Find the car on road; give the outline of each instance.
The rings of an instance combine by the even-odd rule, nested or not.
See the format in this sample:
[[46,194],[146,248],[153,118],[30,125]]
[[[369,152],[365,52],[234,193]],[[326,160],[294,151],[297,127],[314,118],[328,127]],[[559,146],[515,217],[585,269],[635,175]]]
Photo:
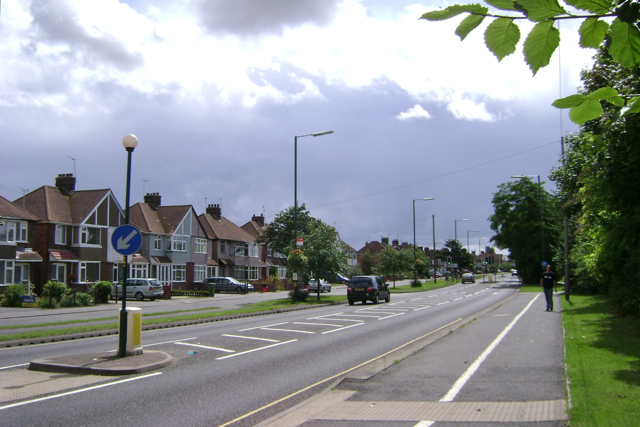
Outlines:
[[350,280],[346,277],[340,274],[341,273],[336,273],[335,276],[335,282],[339,284],[348,284]]
[[[162,283],[158,280],[154,278],[133,278],[127,279],[126,294],[126,298],[134,298],[138,301],[143,301],[146,297],[152,301],[163,296],[164,294]],[[122,299],[122,281],[120,281],[112,286],[111,298],[115,298]]]
[[473,273],[464,273],[462,276],[461,283],[475,283],[475,279]]
[[[320,279],[320,287],[319,292],[322,293],[327,292],[331,292],[331,284],[327,282],[324,280]],[[308,284],[307,289],[310,292],[318,292],[318,280],[314,279],[310,279]]]
[[516,269],[512,269],[511,272],[511,276],[518,276],[518,271]]
[[350,279],[347,291],[347,294],[349,305],[353,305],[357,301],[361,301],[364,305],[368,301],[372,301],[375,305],[381,300],[385,300],[386,302],[390,302],[390,292],[388,286],[380,276],[355,276]]
[[215,292],[228,292],[245,293],[252,292],[254,289],[252,285],[247,283],[242,283],[235,279],[230,277],[209,277],[204,279],[203,284],[203,289],[206,289],[208,284],[215,284]]

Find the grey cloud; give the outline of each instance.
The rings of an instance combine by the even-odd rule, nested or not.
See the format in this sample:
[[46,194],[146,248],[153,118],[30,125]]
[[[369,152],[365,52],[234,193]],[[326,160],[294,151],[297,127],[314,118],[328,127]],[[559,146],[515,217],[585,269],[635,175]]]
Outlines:
[[199,6],[202,22],[208,31],[215,34],[233,34],[241,36],[247,36],[267,34],[281,34],[286,27],[297,27],[307,24],[322,26],[328,25],[332,20],[342,0],[237,0],[200,0]]
[[89,35],[78,22],[78,18],[66,0],[33,0],[31,6],[31,13],[33,17],[32,25],[38,29],[40,34],[48,41],[67,45],[71,54],[79,62],[93,64],[103,62],[109,63],[120,69],[127,71],[142,65],[143,61],[140,54],[130,52],[118,41],[105,37],[101,38]]

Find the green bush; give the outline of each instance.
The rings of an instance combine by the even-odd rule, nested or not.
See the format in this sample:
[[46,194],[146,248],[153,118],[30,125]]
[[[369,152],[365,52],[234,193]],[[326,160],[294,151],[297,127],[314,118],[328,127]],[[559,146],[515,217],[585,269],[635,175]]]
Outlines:
[[22,307],[22,296],[26,294],[26,287],[22,284],[14,284],[6,287],[4,294],[4,300],[2,301],[2,305],[8,307]]
[[66,284],[54,281],[48,281],[43,287],[42,297],[48,297],[51,295],[58,303],[62,298],[62,297],[68,293],[69,289]]
[[420,287],[422,286],[422,282],[419,280],[412,280],[411,283],[411,287]]
[[172,289],[171,292],[172,296],[186,296],[205,297],[209,297],[210,295],[209,291],[207,290],[190,290],[176,289]]
[[97,299],[96,303],[104,303],[104,304],[108,303],[112,290],[112,283],[108,281],[101,281],[93,284],[93,290],[97,292]]
[[48,297],[44,297],[36,300],[36,306],[40,308],[58,308],[59,304],[54,297],[51,302],[51,307],[50,304],[50,298]]
[[306,301],[306,300],[309,295],[309,291],[306,289],[298,287],[297,291],[297,293],[295,289],[290,291],[289,293],[289,297],[295,302],[295,301],[299,301],[303,302]]
[[75,304],[74,301],[74,294],[70,293],[61,298],[60,303],[60,307],[76,307],[87,306],[91,303],[92,299],[91,294],[87,293],[77,293],[75,296]]

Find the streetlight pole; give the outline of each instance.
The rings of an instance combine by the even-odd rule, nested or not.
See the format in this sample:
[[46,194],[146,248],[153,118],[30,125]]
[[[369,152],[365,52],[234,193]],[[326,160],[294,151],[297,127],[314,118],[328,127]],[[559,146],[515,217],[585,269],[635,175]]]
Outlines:
[[457,222],[460,221],[470,221],[470,219],[460,219],[458,220],[454,220],[454,237],[457,242]]
[[[303,137],[311,136],[315,137],[329,134],[333,133],[333,130],[315,133],[295,136],[294,137],[294,247],[297,246],[297,139]],[[297,277],[297,271],[296,273],[296,278],[294,281],[294,301],[297,297],[298,290]],[[316,278],[319,280],[321,278]],[[320,285],[318,282],[318,286]]]
[[[126,292],[126,287],[128,276],[128,267],[127,258],[126,254],[123,258],[122,306],[120,314],[119,346],[118,353],[120,357],[126,357],[127,330]],[[124,137],[122,143],[128,154],[126,187],[125,210],[125,224],[129,224],[130,185],[131,177],[131,164],[132,154],[138,143],[138,139],[135,135],[129,134]]]
[[414,268],[413,267],[414,273],[414,282],[417,282],[417,271],[415,267],[415,263],[417,258],[416,251],[416,227],[415,202],[421,200],[426,201],[430,200],[434,200],[436,198],[422,198],[420,199],[413,199],[413,240],[414,254],[413,259],[414,257],[414,264],[413,262]]
[[469,232],[479,232],[479,230],[467,230],[467,247],[468,253],[470,253],[469,242]]
[[544,241],[545,243],[544,233],[543,210],[541,194],[541,186],[540,175],[517,175],[515,176],[511,176],[511,178],[516,178],[521,179],[527,177],[537,177],[538,185],[538,196],[540,207],[540,217],[541,227],[542,249],[542,267],[546,266],[545,255],[545,246]]
[[436,260],[436,245],[435,224],[435,215],[432,215],[432,222],[433,242],[433,264],[434,280],[434,284],[437,283],[437,279]]

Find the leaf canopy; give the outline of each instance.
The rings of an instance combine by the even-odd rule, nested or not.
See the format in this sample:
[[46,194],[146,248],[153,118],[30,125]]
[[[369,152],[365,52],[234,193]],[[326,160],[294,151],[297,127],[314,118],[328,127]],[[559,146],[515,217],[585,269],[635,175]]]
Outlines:
[[496,8],[496,9],[508,11],[521,11],[521,8],[512,0],[485,0],[486,3]]
[[587,18],[581,25],[579,29],[580,39],[580,46],[584,48],[598,48],[602,43],[609,28],[609,24],[596,18]]
[[631,68],[640,65],[640,31],[635,25],[622,22],[618,19],[615,19],[610,29],[611,44],[609,52],[613,58],[627,68]]
[[449,19],[463,13],[479,14],[486,15],[488,12],[488,8],[483,6],[479,4],[470,4],[466,5],[453,5],[441,10],[434,11],[428,12],[423,14],[420,19],[424,19],[430,21],[439,21]]
[[500,61],[505,57],[515,52],[517,43],[520,39],[520,31],[513,19],[505,18],[497,18],[487,28],[485,31],[485,43],[487,47],[498,59]]
[[542,21],[568,12],[559,4],[557,0],[519,0],[518,2],[526,11],[527,18],[535,22]]
[[606,0],[563,0],[568,4],[578,9],[590,12],[590,13],[602,15],[610,12],[614,2]]
[[535,75],[539,69],[549,64],[551,57],[553,53],[559,45],[560,41],[560,33],[558,29],[553,26],[553,21],[545,21],[537,23],[525,40],[524,47],[524,52],[525,60]]
[[484,16],[480,15],[474,15],[472,14],[463,19],[463,20],[456,29],[455,33],[459,36],[461,40],[464,40],[469,33],[480,25],[484,21]]

